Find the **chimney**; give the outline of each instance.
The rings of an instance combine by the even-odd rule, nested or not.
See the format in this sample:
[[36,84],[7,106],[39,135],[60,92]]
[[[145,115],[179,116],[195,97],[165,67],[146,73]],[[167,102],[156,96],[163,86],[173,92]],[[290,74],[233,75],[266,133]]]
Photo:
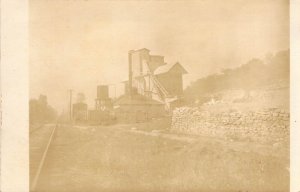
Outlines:
[[128,66],[129,70],[129,74],[128,87],[128,91],[130,98],[132,95],[132,54],[133,50],[130,50],[128,53],[128,60],[129,68]]

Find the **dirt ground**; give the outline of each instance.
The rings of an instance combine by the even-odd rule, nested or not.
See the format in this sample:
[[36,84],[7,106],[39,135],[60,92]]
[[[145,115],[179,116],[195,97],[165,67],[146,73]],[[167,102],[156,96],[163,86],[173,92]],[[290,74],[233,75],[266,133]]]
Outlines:
[[[36,188],[37,192],[57,192],[64,191],[68,192],[125,191],[224,191],[289,191],[289,149],[287,145],[282,144],[264,145],[255,143],[231,141],[202,137],[193,137],[170,134],[166,132],[137,130],[138,126],[128,125],[98,126],[76,126],[62,125],[58,128],[50,148]],[[31,146],[31,151],[36,148],[39,146]],[[32,136],[31,140],[38,139]]]

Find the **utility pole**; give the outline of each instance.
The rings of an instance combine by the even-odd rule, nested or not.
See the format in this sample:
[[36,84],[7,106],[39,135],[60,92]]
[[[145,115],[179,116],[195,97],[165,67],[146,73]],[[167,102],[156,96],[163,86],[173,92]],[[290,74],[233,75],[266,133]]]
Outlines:
[[69,108],[70,111],[70,115],[69,113],[70,117],[70,122],[72,122],[72,91],[74,90],[71,89],[69,90],[70,96],[69,100],[70,104],[69,103],[70,107],[69,105],[70,109]]
[[129,73],[128,88],[128,90],[130,98],[132,98],[132,56],[133,50],[130,50],[128,53],[128,63],[129,67],[128,65]]
[[114,84],[114,96],[115,98],[114,99],[116,100],[116,84]]

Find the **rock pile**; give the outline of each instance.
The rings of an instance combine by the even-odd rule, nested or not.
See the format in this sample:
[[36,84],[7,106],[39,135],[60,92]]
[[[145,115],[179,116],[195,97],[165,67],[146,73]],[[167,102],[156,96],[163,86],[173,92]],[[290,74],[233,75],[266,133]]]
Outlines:
[[244,139],[247,138],[256,141],[277,141],[288,140],[289,136],[289,112],[276,108],[266,109],[261,111],[251,112],[228,112],[212,113],[208,111],[203,111],[199,108],[182,107],[176,109],[173,111],[171,131],[176,132],[193,134],[216,137]]

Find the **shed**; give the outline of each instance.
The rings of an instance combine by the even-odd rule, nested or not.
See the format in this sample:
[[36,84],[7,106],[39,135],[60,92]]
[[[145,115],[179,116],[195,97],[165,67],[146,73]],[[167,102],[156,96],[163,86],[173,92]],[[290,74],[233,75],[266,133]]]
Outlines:
[[127,94],[120,97],[114,104],[117,120],[120,122],[144,122],[149,120],[155,117],[160,117],[165,115],[166,113],[164,103],[157,101],[145,96],[136,93],[136,94],[131,95]]

